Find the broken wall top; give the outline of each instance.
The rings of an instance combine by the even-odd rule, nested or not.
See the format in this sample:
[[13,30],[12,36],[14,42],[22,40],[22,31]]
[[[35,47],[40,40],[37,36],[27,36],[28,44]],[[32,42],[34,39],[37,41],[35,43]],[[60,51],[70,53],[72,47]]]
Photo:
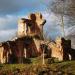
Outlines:
[[[44,25],[46,23],[46,20],[44,20],[44,18],[43,18],[42,14],[38,12],[37,13],[31,13],[28,17],[28,19],[25,18],[22,18],[18,20],[18,23],[27,23],[28,24],[28,23],[32,25],[33,22],[36,22],[38,25]],[[44,22],[43,21],[44,21]],[[42,22],[43,22],[43,23]]]

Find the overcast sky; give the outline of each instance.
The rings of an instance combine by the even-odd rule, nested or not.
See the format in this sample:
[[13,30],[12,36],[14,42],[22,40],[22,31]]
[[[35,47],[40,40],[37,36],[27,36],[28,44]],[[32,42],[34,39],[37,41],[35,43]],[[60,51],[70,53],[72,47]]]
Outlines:
[[[26,16],[30,13],[37,12],[41,12],[46,20],[47,20],[47,22],[44,27],[44,31],[49,33],[47,34],[52,37],[59,36],[61,35],[61,30],[60,23],[61,25],[60,20],[60,16],[58,20],[58,16],[57,16],[53,13],[52,12],[48,13],[46,9],[47,7],[46,6],[48,3],[54,1],[52,0],[0,0],[0,41],[6,41],[11,39],[16,36],[17,30],[17,22],[19,18],[24,17],[28,17]],[[68,34],[68,31],[66,31],[66,34]]]

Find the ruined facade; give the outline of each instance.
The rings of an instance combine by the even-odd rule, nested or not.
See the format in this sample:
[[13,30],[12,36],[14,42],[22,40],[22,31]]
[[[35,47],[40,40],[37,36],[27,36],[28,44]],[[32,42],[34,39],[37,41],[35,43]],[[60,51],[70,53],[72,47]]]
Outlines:
[[56,40],[55,44],[54,42],[49,43],[49,46],[51,50],[51,57],[54,57],[61,61],[63,60],[63,50],[61,44],[61,39],[59,40],[60,39]]
[[34,14],[30,14],[28,17],[28,19],[22,18],[18,21],[18,36],[19,38],[27,36],[38,36],[39,38],[42,37],[43,27],[44,23],[45,25],[46,20],[44,19],[43,18],[41,14],[40,13],[36,13]]
[[56,58],[60,61],[67,60],[75,60],[75,50],[71,48],[71,40],[66,39],[59,37],[57,37],[55,41],[56,42],[50,42],[48,45],[51,51],[51,57],[55,57]]
[[33,13],[29,15],[28,18],[29,19],[23,18],[19,19],[18,22],[18,27],[17,38],[10,41],[2,42],[0,45],[0,63],[23,63],[23,59],[27,58],[36,57],[41,55],[43,50],[46,50],[44,51],[47,56],[50,57],[54,57],[58,59],[60,61],[66,60],[70,60],[75,59],[75,50],[71,49],[71,42],[70,40],[66,40],[63,38],[58,38],[54,41],[56,42],[48,42],[47,40],[47,42],[43,40],[43,26],[46,22],[46,21],[40,13]]
[[13,63],[17,62],[18,63],[22,63],[23,62],[23,58],[34,57],[41,55],[42,51],[42,49],[40,47],[41,42],[43,38],[42,34],[43,30],[43,25],[44,25],[46,21],[41,14],[42,13],[33,13],[29,15],[28,18],[29,19],[21,18],[18,22],[18,28],[17,39],[14,39],[10,41],[3,42],[1,43],[2,45],[0,47],[1,54],[0,52],[1,61],[0,59],[1,63]]

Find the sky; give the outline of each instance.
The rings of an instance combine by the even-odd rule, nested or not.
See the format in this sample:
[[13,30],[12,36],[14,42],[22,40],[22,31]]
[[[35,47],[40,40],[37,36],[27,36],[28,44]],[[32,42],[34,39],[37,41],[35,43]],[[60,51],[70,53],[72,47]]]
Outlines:
[[[0,42],[10,40],[16,36],[18,24],[17,23],[19,18],[27,18],[27,16],[31,13],[37,12],[41,12],[44,17],[46,20],[47,21],[45,25],[44,26],[44,33],[45,31],[48,35],[49,36],[52,38],[55,38],[57,36],[61,36],[62,32],[61,34],[62,31],[60,26],[61,22],[60,19],[60,15],[59,17],[54,14],[54,13],[50,11],[51,12],[47,12],[47,5],[48,3],[54,1],[52,0],[0,0]],[[67,32],[72,28],[74,27],[72,27],[70,28],[65,29],[66,33],[66,35],[67,35],[71,34]],[[65,20],[65,17],[64,18]]]

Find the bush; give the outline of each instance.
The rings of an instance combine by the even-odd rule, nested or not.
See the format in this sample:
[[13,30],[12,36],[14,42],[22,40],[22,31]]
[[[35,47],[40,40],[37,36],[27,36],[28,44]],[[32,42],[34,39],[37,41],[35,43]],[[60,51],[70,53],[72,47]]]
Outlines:
[[23,63],[28,64],[32,63],[30,58],[23,58]]
[[49,64],[59,62],[59,60],[57,58],[53,57],[52,58],[48,58],[47,64],[48,63]]
[[47,63],[50,64],[54,63],[54,59],[52,58],[48,58],[48,59]]

